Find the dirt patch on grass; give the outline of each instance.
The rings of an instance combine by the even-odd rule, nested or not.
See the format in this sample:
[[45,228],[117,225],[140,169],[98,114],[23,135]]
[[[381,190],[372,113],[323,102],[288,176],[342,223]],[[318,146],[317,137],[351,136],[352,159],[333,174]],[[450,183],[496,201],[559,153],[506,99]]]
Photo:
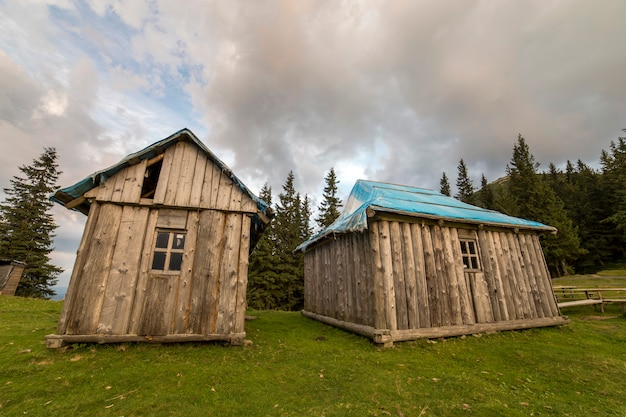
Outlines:
[[595,316],[583,316],[579,317],[580,320],[597,321],[608,320],[613,319],[619,317],[617,316],[612,315],[610,316],[599,316],[593,315]]

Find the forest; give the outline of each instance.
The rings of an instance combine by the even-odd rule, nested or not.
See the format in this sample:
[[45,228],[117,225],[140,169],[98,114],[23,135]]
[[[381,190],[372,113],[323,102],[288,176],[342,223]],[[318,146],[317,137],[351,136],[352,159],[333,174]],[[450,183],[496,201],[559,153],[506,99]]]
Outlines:
[[[542,234],[541,242],[552,276],[556,277],[575,273],[591,273],[600,269],[607,263],[621,261],[626,255],[626,136],[610,142],[608,150],[601,150],[599,168],[593,168],[582,160],[568,161],[562,169],[551,162],[545,170],[541,170],[523,136],[519,135],[514,145],[511,159],[506,166],[504,177],[490,182],[482,174],[480,187],[474,187],[463,158],[458,165],[454,197],[464,202],[510,215],[540,222],[558,228],[558,234]],[[322,197],[315,219],[311,219],[312,213],[309,197],[298,192],[295,187],[293,171],[289,173],[275,203],[270,186],[266,184],[259,195],[274,208],[275,216],[251,256],[249,267],[248,302],[250,308],[265,309],[300,310],[303,306],[303,253],[292,251],[315,232],[331,224],[341,211],[342,201],[337,195],[338,179],[332,167],[326,176]],[[444,172],[440,181],[440,192],[451,197],[451,188],[448,175]]]

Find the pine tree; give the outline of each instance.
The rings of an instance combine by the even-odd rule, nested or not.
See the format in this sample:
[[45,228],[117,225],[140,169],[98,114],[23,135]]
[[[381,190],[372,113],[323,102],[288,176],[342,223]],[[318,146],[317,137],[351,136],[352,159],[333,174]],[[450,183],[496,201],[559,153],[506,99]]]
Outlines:
[[332,166],[325,178],[325,186],[323,192],[323,200],[318,208],[319,214],[316,220],[317,223],[320,228],[324,228],[329,227],[340,214],[339,210],[342,206],[342,200],[337,197],[338,187],[339,181],[338,181],[333,167]]
[[14,176],[10,181],[12,187],[3,189],[7,196],[4,203],[0,204],[0,258],[17,260],[27,264],[16,292],[19,296],[49,298],[55,294],[51,287],[55,285],[62,269],[51,264],[49,255],[52,251],[52,240],[57,227],[50,212],[52,205],[48,197],[57,189],[56,181],[61,173],[58,169],[56,148],[45,148],[39,159],[34,160],[32,165],[18,167],[25,177]]
[[562,275],[568,273],[568,263],[578,257],[581,253],[580,244],[576,230],[564,209],[564,204],[548,184],[537,172],[539,165],[534,159],[524,138],[519,134],[517,142],[514,146],[512,160],[506,168],[509,180],[508,185],[508,190],[514,212],[508,214],[541,222],[559,229],[557,235],[542,235],[542,244],[548,264],[557,275]]
[[440,193],[447,196],[451,196],[451,190],[448,178],[445,172],[444,171],[441,179],[440,182]]
[[474,192],[474,188],[471,180],[469,177],[466,166],[463,159],[461,159],[458,166],[458,173],[456,185],[457,187],[457,193],[454,197],[466,203],[472,203],[472,197]]

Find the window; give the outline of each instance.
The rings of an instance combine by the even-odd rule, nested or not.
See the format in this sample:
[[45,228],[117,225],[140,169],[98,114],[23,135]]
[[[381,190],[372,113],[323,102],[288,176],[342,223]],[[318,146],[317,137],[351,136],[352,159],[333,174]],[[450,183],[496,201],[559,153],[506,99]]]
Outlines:
[[477,244],[475,240],[461,239],[460,241],[461,251],[463,263],[465,269],[473,269],[475,270],[480,269],[480,265],[479,260],[477,249]]
[[162,166],[162,154],[159,160],[159,157],[153,159],[157,162],[149,161],[144,176],[143,184],[142,185],[141,198],[146,198],[153,199],[155,193],[159,177]]
[[155,241],[152,265],[151,269],[161,271],[181,271],[182,265],[186,233],[183,231],[157,230]]

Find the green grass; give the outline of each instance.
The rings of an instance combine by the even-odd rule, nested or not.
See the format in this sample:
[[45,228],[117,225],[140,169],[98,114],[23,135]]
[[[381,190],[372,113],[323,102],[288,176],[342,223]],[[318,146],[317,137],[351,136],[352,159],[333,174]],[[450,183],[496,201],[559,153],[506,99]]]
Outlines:
[[569,309],[571,324],[562,327],[506,332],[433,341],[398,342],[391,350],[378,348],[366,339],[287,312],[249,312],[258,318],[246,323],[248,339],[254,341],[252,346],[234,347],[217,344],[163,344],[77,345],[68,350],[50,350],[45,347],[44,335],[54,333],[62,303],[13,297],[0,297],[0,416],[385,416],[569,416],[626,416],[626,319],[616,306],[608,306],[604,314],[596,313],[592,307]]

